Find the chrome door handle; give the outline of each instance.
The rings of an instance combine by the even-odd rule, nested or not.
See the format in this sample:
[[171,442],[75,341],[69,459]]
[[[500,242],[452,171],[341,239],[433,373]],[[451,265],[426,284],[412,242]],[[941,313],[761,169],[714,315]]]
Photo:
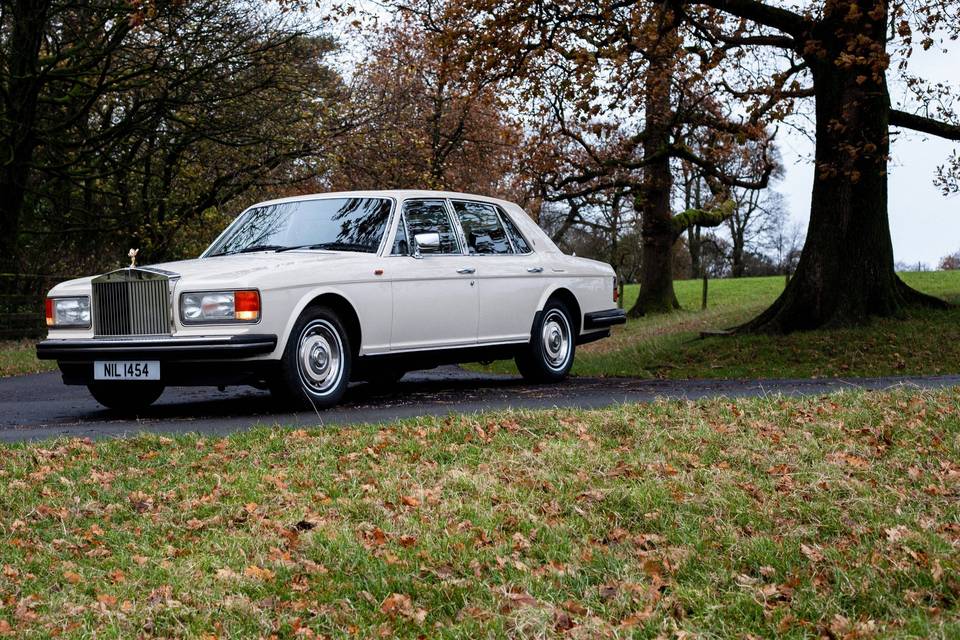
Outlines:
[[457,269],[457,273],[460,274],[471,274],[475,273],[476,269],[474,268],[469,267],[465,267],[463,268]]
[[531,267],[526,270],[530,273],[540,273],[544,271],[543,267]]

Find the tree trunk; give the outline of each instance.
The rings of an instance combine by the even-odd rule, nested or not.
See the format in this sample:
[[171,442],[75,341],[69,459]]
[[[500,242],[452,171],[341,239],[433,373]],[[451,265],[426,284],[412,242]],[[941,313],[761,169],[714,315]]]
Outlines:
[[[855,23],[827,15],[818,27],[823,50],[807,55],[813,73],[816,102],[816,169],[807,239],[797,268],[780,298],[760,316],[743,326],[740,330],[784,333],[792,331],[855,325],[867,322],[871,316],[887,317],[901,314],[909,303],[945,304],[909,288],[896,276],[887,212],[887,174],[889,98],[883,70],[870,69],[881,55],[885,60],[884,17],[866,13]],[[858,54],[866,61],[845,68],[836,61]],[[848,2],[838,2],[832,16],[849,16],[851,9]]]
[[736,232],[731,234],[732,241],[731,258],[731,265],[732,277],[736,278],[740,278],[744,276],[744,263],[743,259],[744,253],[744,237],[742,233]]
[[[695,279],[699,278],[703,275],[702,260],[702,245],[701,234],[702,230],[700,226],[693,225],[687,228],[687,236],[688,246],[691,262],[691,278]],[[702,202],[700,184],[700,178],[696,175],[694,178],[695,186],[691,187],[689,183],[686,185],[685,194],[685,206],[687,210],[694,208],[702,208]]]
[[652,65],[646,77],[645,98],[645,135],[643,145],[644,158],[648,160],[643,171],[642,192],[635,196],[635,206],[642,216],[641,233],[641,258],[640,289],[637,301],[628,313],[632,317],[639,317],[649,313],[670,312],[679,308],[673,285],[673,246],[676,239],[672,217],[671,202],[673,181],[668,150],[670,143],[670,123],[672,116],[670,89],[671,67],[665,56],[662,64]]
[[35,0],[19,0],[11,7],[13,30],[4,56],[8,59],[9,71],[7,80],[5,106],[0,115],[4,123],[0,148],[3,157],[0,161],[0,269],[5,271],[16,270],[19,266],[19,238],[22,210],[24,206],[31,163],[37,142],[35,129],[39,83],[37,68],[41,42],[47,19],[48,2]]

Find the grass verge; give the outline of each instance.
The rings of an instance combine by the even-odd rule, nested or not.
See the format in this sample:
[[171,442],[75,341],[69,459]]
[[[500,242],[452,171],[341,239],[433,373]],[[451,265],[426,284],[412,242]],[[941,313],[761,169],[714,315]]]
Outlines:
[[23,339],[25,340],[16,340],[0,341],[0,377],[4,377],[55,370],[57,364],[52,361],[41,361],[37,359],[35,349],[36,341]]
[[260,430],[219,439],[147,436],[94,443],[72,440],[5,447],[0,465],[0,632],[21,637],[423,637],[788,637],[959,637],[960,623],[960,392],[844,393],[827,399],[669,402],[592,411],[523,412],[413,420],[385,427],[366,426],[310,431]]
[[[614,328],[612,338],[578,348],[573,374],[577,375],[683,379],[694,378],[755,378],[914,375],[935,375],[960,371],[960,307],[945,311],[916,310],[904,319],[876,320],[867,326],[841,330],[803,332],[784,336],[746,336],[699,338],[700,331],[733,327],[758,315],[784,290],[783,277],[710,280],[708,310],[700,310],[701,281],[677,281],[676,292],[683,310],[672,314],[656,315],[628,321],[627,325]],[[900,274],[908,285],[960,305],[960,271]],[[515,374],[516,370],[511,361],[503,361],[473,369]],[[637,287],[629,286],[625,294],[627,309],[636,299]]]

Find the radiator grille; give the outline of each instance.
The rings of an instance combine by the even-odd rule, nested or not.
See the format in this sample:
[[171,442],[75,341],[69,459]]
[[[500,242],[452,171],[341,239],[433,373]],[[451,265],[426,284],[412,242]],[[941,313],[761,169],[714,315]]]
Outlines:
[[96,279],[92,282],[94,331],[96,336],[155,335],[169,334],[170,305],[169,300],[169,278],[149,272],[142,272],[134,270],[123,270]]

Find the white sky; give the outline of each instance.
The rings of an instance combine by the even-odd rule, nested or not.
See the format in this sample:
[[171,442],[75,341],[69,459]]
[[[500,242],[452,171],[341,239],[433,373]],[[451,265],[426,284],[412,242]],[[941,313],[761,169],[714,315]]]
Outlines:
[[[910,264],[923,263],[934,269],[941,258],[960,249],[960,196],[945,196],[933,184],[936,168],[947,160],[952,150],[960,148],[960,144],[925,135],[904,131],[892,138],[889,184],[889,213],[895,260]],[[784,195],[791,218],[807,225],[813,176],[813,144],[801,134],[782,128],[778,136],[786,170],[785,180],[773,187]],[[960,88],[960,46],[954,42],[946,54],[940,50],[913,54],[908,72],[933,81],[943,81]],[[893,106],[901,104],[899,91],[891,86]]]

